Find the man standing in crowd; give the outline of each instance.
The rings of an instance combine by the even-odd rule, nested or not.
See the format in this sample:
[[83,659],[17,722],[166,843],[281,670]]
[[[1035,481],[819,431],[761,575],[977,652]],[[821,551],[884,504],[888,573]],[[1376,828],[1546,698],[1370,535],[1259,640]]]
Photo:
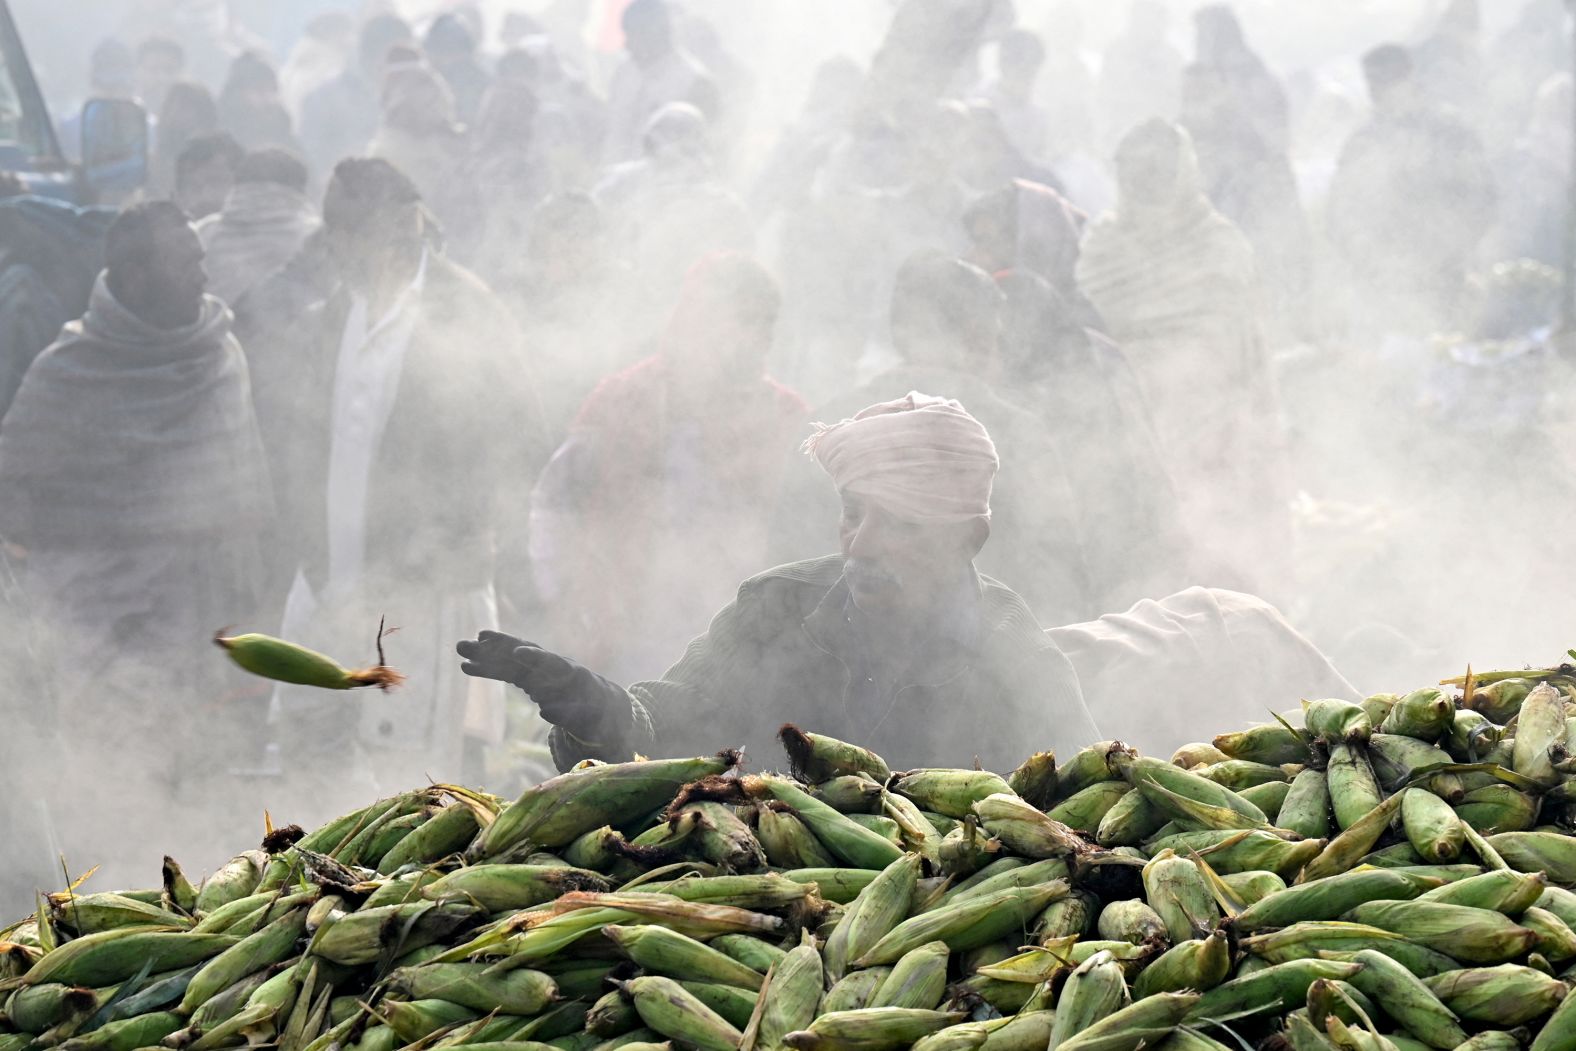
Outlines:
[[152,203],[127,209],[110,227],[106,241],[107,268],[96,283],[87,312],[34,361],[0,427],[0,535],[55,695],[60,726],[94,729],[81,737],[96,775],[117,788],[76,814],[64,838],[74,857],[100,856],[151,798],[185,798],[199,809],[189,834],[205,834],[201,796],[257,735],[246,710],[224,704],[225,668],[211,660],[207,640],[216,628],[252,614],[260,581],[262,539],[272,520],[271,492],[252,408],[247,366],[224,303],[204,293],[203,249],[185,216],[171,203]]
[[236,304],[247,291],[285,265],[319,224],[316,206],[305,195],[308,174],[303,163],[291,153],[275,147],[247,153],[236,168],[234,183],[221,212],[205,219],[196,227],[206,249],[210,291],[229,304]]
[[1067,755],[1099,737],[1066,657],[1051,643],[1025,602],[1008,587],[977,574],[973,563],[990,534],[990,494],[999,459],[986,429],[957,402],[913,392],[821,429],[807,446],[841,495],[840,554],[782,566],[751,578],[663,677],[625,689],[564,657],[495,631],[457,645],[466,674],[515,684],[528,693],[554,728],[550,741],[560,770],[586,758],[627,761],[632,755],[698,754],[744,744],[751,755],[770,756],[775,728],[785,720],[863,744],[905,766],[970,766],[1004,770],[1022,758],[1023,741]]
[[367,787],[348,774],[358,769],[391,788],[425,778],[479,779],[482,743],[500,739],[503,727],[502,696],[460,677],[442,657],[463,625],[495,619],[494,562],[498,503],[515,485],[523,489],[541,461],[540,417],[512,323],[484,284],[445,256],[414,184],[387,161],[355,157],[337,164],[324,199],[322,237],[338,282],[328,298],[309,310],[294,340],[309,349],[290,375],[276,365],[271,375],[298,391],[296,413],[278,420],[288,436],[269,445],[283,451],[285,536],[300,560],[285,604],[284,634],[330,652],[370,652],[381,616],[399,627],[400,662],[410,681],[401,691],[360,703],[327,706],[308,689],[281,690],[275,699],[276,735],[290,768],[290,792],[307,792],[312,813],[334,809],[324,793],[350,795]]
[[1372,117],[1345,145],[1330,193],[1328,211],[1331,238],[1351,269],[1362,331],[1411,331],[1423,336],[1442,320],[1457,320],[1468,271],[1477,245],[1494,220],[1497,195],[1493,175],[1480,138],[1463,120],[1429,102],[1417,87],[1410,53],[1398,45],[1384,45],[1365,54],[1362,65],[1373,107]]

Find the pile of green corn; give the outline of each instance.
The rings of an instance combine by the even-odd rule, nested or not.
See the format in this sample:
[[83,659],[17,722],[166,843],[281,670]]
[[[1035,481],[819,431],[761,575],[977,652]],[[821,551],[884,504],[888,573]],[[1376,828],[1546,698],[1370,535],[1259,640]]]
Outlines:
[[445,784],[382,800],[307,834],[283,827],[194,887],[168,858],[158,889],[41,895],[35,915],[0,932],[0,1051],[204,1051],[265,1045],[285,1051],[600,1051],[684,1048],[718,1051],[1138,1051],[1441,1049],[1563,1051],[1576,1048],[1576,841],[1567,830],[1576,794],[1576,668],[1565,665],[1364,700],[1304,702],[1300,712],[1157,759],[1105,741],[1058,761],[1042,752],[1006,776],[968,768],[891,771],[881,757],[852,744],[783,727],[790,775],[745,775],[736,755],[581,766],[507,801]]

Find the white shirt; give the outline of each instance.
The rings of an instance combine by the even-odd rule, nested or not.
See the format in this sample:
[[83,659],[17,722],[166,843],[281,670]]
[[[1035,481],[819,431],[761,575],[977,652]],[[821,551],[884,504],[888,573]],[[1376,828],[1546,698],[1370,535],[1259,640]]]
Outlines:
[[331,594],[354,587],[362,574],[365,559],[367,499],[374,461],[397,396],[404,358],[410,344],[427,268],[427,255],[424,251],[411,285],[401,292],[383,317],[369,326],[367,298],[355,294],[343,331],[335,373],[327,486],[328,588]]

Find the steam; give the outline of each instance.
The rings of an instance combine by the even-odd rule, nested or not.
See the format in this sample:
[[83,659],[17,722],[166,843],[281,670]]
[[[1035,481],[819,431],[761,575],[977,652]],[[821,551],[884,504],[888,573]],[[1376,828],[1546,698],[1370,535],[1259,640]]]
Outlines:
[[[934,0],[896,3],[673,1],[702,19],[679,37],[717,76],[719,111],[706,129],[669,121],[645,156],[612,168],[581,142],[577,99],[606,95],[619,64],[598,4],[484,3],[483,67],[497,63],[505,16],[519,9],[547,30],[568,81],[542,76],[523,97],[539,108],[523,132],[510,108],[480,111],[474,133],[488,136],[475,190],[467,188],[461,132],[441,151],[388,140],[443,225],[426,231],[431,249],[478,271],[498,293],[497,312],[450,302],[444,365],[424,377],[428,417],[374,482],[391,494],[367,523],[369,545],[424,551],[391,574],[313,593],[318,614],[292,618],[287,594],[302,547],[285,529],[258,538],[276,585],[265,599],[193,631],[189,647],[138,652],[134,624],[66,624],[26,597],[20,561],[0,562],[0,675],[1,840],[26,847],[0,852],[0,918],[31,907],[31,889],[103,864],[94,888],[150,884],[166,851],[196,876],[263,837],[265,816],[307,827],[419,781],[478,781],[504,795],[551,771],[539,716],[521,694],[460,679],[451,644],[486,626],[517,633],[620,681],[659,676],[747,577],[774,562],[832,553],[835,500],[799,455],[816,413],[902,363],[887,311],[897,267],[920,249],[979,255],[963,209],[1016,178],[1052,178],[1090,221],[1133,204],[1111,158],[1134,123],[1155,117],[1187,123],[1207,175],[1230,169],[1238,134],[1267,113],[1239,111],[1207,130],[1220,85],[1197,75],[1191,3],[1151,3],[1134,38],[1126,4],[1016,1],[1016,26],[1037,35],[1047,57],[1031,95],[1015,100],[1000,38],[1014,24],[1009,6]],[[1560,258],[1520,263],[1541,208],[1563,207],[1571,135],[1568,99],[1546,77],[1565,71],[1559,45],[1510,69],[1521,3],[1483,3],[1476,34],[1440,35],[1445,5],[1422,0],[1241,1],[1243,37],[1285,94],[1285,131],[1245,173],[1235,217],[1257,258],[1252,307],[1222,327],[1179,288],[1181,342],[1142,338],[1136,328],[1156,302],[1093,299],[1128,352],[1155,417],[1126,394],[1111,403],[1158,427],[1162,459],[1246,403],[1254,452],[1275,454],[1269,469],[1203,451],[1171,474],[1194,536],[1164,578],[1172,591],[1194,584],[1252,591],[1271,602],[1363,692],[1409,689],[1464,670],[1547,661],[1576,643],[1570,517],[1576,506],[1569,364],[1553,350]],[[1365,292],[1327,234],[1342,147],[1371,115],[1358,57],[1387,40],[1427,57],[1473,73],[1484,86],[1465,122],[1479,138],[1501,192],[1460,294],[1361,319]],[[88,98],[88,50],[112,33],[134,45],[167,7],[195,35],[202,1],[10,0],[57,123]],[[682,389],[695,404],[631,400],[615,416],[673,428],[653,470],[685,480],[638,506],[596,460],[595,442],[572,425],[600,381],[651,356],[706,352]],[[411,683],[392,696],[278,694],[215,663],[210,632],[299,628],[298,639],[350,665],[364,662],[380,616],[401,629],[385,645]],[[758,258],[781,289],[781,311],[759,354],[786,391],[733,388],[715,378],[739,366],[752,318],[706,316],[698,339],[673,343],[674,306],[691,263],[721,250]],[[282,75],[281,96],[300,134],[303,99],[353,55],[353,37],[337,31],[288,52],[307,20],[345,4],[232,4]],[[267,361],[249,344],[259,397],[275,399],[271,454],[305,469],[327,457],[323,434],[276,423],[333,376]],[[776,451],[723,478],[701,477],[706,447],[747,441],[727,426],[778,411],[787,419]],[[1017,386],[986,360],[954,363],[1037,419],[1063,394],[1057,369]],[[1296,696],[1262,696],[1255,711],[1213,710],[1203,690],[1186,723],[1212,733],[1293,705]],[[1133,477],[1084,472],[1076,502],[1103,509],[1129,500]],[[1049,126],[1036,156],[1011,138],[1072,98],[1085,99],[1082,127]],[[1012,509],[1023,535],[1088,511],[1047,497]],[[222,53],[191,48],[187,73],[217,93],[227,65]],[[1088,590],[1137,599],[1139,571],[1107,564]],[[960,14],[961,37],[902,22],[919,5]],[[79,578],[112,603],[119,565],[107,554]],[[281,305],[270,347],[300,347]],[[460,549],[425,543],[424,529],[474,538]],[[420,32],[438,4],[397,4]],[[1291,206],[1279,225],[1252,211],[1268,197]],[[287,524],[306,492],[277,489]],[[1006,336],[1035,304],[1010,300]],[[1046,590],[1047,580],[1003,580],[1025,595]],[[515,43],[541,61],[546,41],[529,34]],[[1077,526],[1095,540],[1115,526],[1096,519]],[[1174,246],[1195,275],[1192,233]],[[1224,361],[1239,352],[1257,357],[1235,374]],[[473,414],[438,411],[475,394]],[[1148,357],[1183,353],[1158,374]],[[1073,619],[1119,611],[1085,604]],[[977,30],[981,46],[948,52]],[[316,204],[329,173],[312,172]],[[990,568],[1013,560],[987,547]]]

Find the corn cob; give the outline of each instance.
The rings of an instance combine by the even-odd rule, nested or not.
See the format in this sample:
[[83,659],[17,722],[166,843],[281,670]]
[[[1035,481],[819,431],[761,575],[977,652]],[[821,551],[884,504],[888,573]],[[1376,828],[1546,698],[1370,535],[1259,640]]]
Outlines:
[[787,1034],[784,1041],[796,1051],[891,1051],[914,1043],[923,1037],[962,1020],[962,1013],[888,1007],[826,1013],[815,1019],[807,1029]]
[[1466,963],[1493,964],[1511,960],[1530,950],[1536,944],[1537,935],[1500,914],[1481,909],[1426,901],[1376,901],[1357,906],[1346,914],[1346,920],[1370,925],[1399,934],[1426,947],[1436,949]]
[[765,993],[755,1045],[767,1051],[785,1046],[784,1039],[788,1033],[804,1029],[815,1019],[822,999],[824,976],[823,962],[813,940],[807,937],[800,945],[791,950],[773,970]]
[[1306,1001],[1309,985],[1319,978],[1349,980],[1363,969],[1360,963],[1304,959],[1278,964],[1220,985],[1204,993],[1187,1014],[1187,1021],[1202,1022],[1213,1019],[1224,1020],[1247,1012],[1292,1010]]
[[1010,790],[1040,810],[1048,810],[1057,798],[1057,787],[1058,781],[1055,755],[1051,752],[1038,752],[1028,758],[1007,778]]
[[1082,832],[1094,833],[1105,817],[1132,789],[1132,785],[1119,781],[1105,781],[1092,784],[1058,803],[1047,812],[1047,817]]
[[1220,924],[1221,915],[1209,885],[1200,869],[1193,861],[1162,851],[1143,867],[1142,876],[1145,896],[1150,906],[1163,921],[1168,937],[1175,943],[1205,936]]
[[1304,726],[1311,735],[1328,743],[1359,743],[1365,741],[1372,731],[1372,723],[1367,712],[1361,705],[1341,699],[1324,699],[1302,702]]
[[1093,1023],[1056,1046],[1065,1051],[1134,1051],[1160,1042],[1173,1032],[1200,1000],[1199,994],[1169,992],[1156,994],[1122,1008]]
[[861,1009],[869,1007],[881,985],[892,971],[891,967],[875,967],[854,972],[833,983],[827,992],[822,1004],[823,1014]]
[[1424,892],[1420,900],[1475,907],[1514,916],[1520,915],[1528,907],[1542,900],[1547,882],[1541,873],[1524,874],[1507,870],[1496,870],[1468,877]]
[[1068,798],[1092,784],[1102,781],[1120,780],[1121,776],[1111,762],[1113,756],[1131,751],[1117,741],[1101,741],[1082,749],[1057,768],[1057,800]]
[[1544,682],[1529,692],[1520,707],[1513,749],[1513,765],[1517,773],[1544,784],[1552,784],[1556,778],[1551,750],[1565,747],[1567,737],[1565,701],[1554,688]]
[[1349,980],[1355,987],[1383,1006],[1386,1013],[1402,1025],[1411,1034],[1431,1047],[1447,1051],[1466,1041],[1467,1035],[1459,1026],[1457,1017],[1423,982],[1390,958],[1372,950],[1361,950],[1354,955],[1353,961],[1362,965],[1362,969]]
[[746,790],[753,799],[769,797],[790,806],[811,830],[826,849],[847,864],[858,868],[883,868],[902,856],[902,849],[878,834],[867,829],[848,816],[815,799],[792,783],[779,778],[746,778]]
[[1327,770],[1328,792],[1337,825],[1344,830],[1369,813],[1382,802],[1378,781],[1365,748],[1343,743],[1330,745]]
[[1567,885],[1576,883],[1576,839],[1561,833],[1536,830],[1521,832],[1505,832],[1488,837],[1488,843],[1512,868],[1522,872],[1544,872],[1550,882]]
[[806,732],[791,724],[784,724],[777,735],[789,758],[793,774],[805,781],[818,782],[842,775],[865,775],[883,784],[890,776],[891,770],[883,759],[862,747],[821,735]]
[[1023,927],[1052,900],[1067,893],[1066,881],[1057,880],[1040,886],[1006,889],[969,898],[899,923],[853,962],[860,967],[891,963],[918,946],[934,940],[942,941],[955,951],[987,944]]
[[1146,966],[1133,985],[1133,994],[1140,999],[1159,993],[1189,990],[1202,991],[1212,988],[1229,978],[1231,966],[1231,952],[1224,932],[1216,931],[1204,938],[1179,942]]
[[1538,936],[1536,948],[1545,958],[1555,963],[1562,963],[1576,956],[1576,934],[1558,915],[1534,906],[1527,908],[1516,921],[1531,930]]
[[1364,902],[1379,900],[1408,900],[1419,897],[1437,883],[1385,869],[1360,869],[1287,888],[1245,908],[1236,918],[1235,925],[1241,930],[1284,927],[1304,921],[1333,920]]
[[869,1006],[934,1009],[940,1005],[946,985],[946,977],[950,951],[945,942],[933,941],[921,945],[906,953],[892,964],[892,972],[878,989]]
[[1437,741],[1449,728],[1455,708],[1451,698],[1436,688],[1425,688],[1407,694],[1394,704],[1378,727],[1379,734],[1402,735],[1430,743]]
[[842,978],[850,962],[863,956],[898,925],[910,911],[921,859],[910,853],[901,857],[886,867],[877,878],[858,895],[827,942],[823,954],[827,976],[834,981]]
[[1059,1048],[1067,1041],[1128,1004],[1130,996],[1121,968],[1108,952],[1099,952],[1080,965],[1069,976],[1058,997],[1050,1044],[1050,1048]]
[[669,802],[684,784],[722,773],[734,765],[738,756],[727,753],[713,757],[607,764],[565,773],[527,790],[500,813],[473,845],[479,859],[496,855],[526,840],[549,848],[565,846],[581,835],[632,811],[647,811]]
[[960,819],[969,815],[975,803],[991,795],[999,794],[1014,795],[1008,783],[998,775],[983,771],[933,768],[908,771],[893,778],[890,789],[909,798],[922,808]]
[[1139,899],[1109,901],[1100,912],[1096,925],[1100,938],[1111,941],[1123,941],[1135,944],[1151,942],[1163,942],[1168,938],[1165,922],[1151,906]]
[[1306,762],[1310,756],[1308,746],[1302,735],[1276,722],[1253,727],[1247,730],[1219,735],[1212,741],[1215,747],[1232,759],[1275,765]]
[[402,674],[382,664],[363,669],[349,670],[322,654],[292,643],[263,634],[251,633],[238,636],[215,635],[214,640],[238,666],[254,675],[275,681],[334,690],[344,690],[374,686],[385,690],[399,685],[405,680]]
[[1563,983],[1531,968],[1510,964],[1494,967],[1460,969],[1427,979],[1424,984],[1452,1011],[1465,1020],[1499,1026],[1523,1025],[1552,1011],[1567,995],[1567,987]]
[[812,797],[845,814],[874,813],[879,809],[884,789],[882,784],[863,774],[840,776],[812,785],[809,790]]
[[1408,840],[1420,856],[1430,863],[1449,864],[1459,857],[1464,845],[1465,839],[1460,820],[1449,804],[1433,793],[1419,788],[1408,788],[1402,792],[1401,816],[1404,830]]
[[974,808],[984,829],[1021,855],[1034,858],[1047,858],[1084,853],[1090,848],[1069,827],[1051,815],[1044,814],[1016,796],[1008,794],[992,794],[975,803]]
[[1169,819],[1169,815],[1149,801],[1141,792],[1131,791],[1122,795],[1100,820],[1095,832],[1096,843],[1105,847],[1136,846],[1163,826]]

